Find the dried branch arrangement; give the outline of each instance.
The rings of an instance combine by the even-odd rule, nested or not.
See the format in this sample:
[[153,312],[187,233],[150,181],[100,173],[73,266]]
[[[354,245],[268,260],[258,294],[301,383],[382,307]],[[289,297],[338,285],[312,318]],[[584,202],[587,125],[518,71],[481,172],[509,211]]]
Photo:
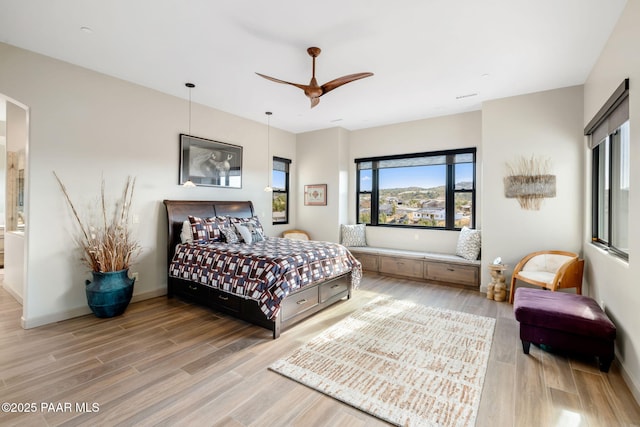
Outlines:
[[505,197],[510,198],[517,198],[521,208],[529,210],[539,210],[542,202],[543,198],[552,197],[556,197],[556,176],[551,174],[551,163],[549,159],[543,159],[532,157],[530,158],[521,157],[513,164],[507,163],[507,175],[504,179],[505,193]]
[[139,242],[132,236],[129,219],[130,209],[135,187],[135,178],[128,177],[120,197],[111,207],[107,207],[104,178],[102,181],[99,206],[100,211],[97,219],[92,218],[88,219],[80,215],[71,199],[65,185],[54,171],[55,177],[72,212],[77,226],[77,232],[74,236],[74,240],[83,253],[83,262],[94,272],[110,272],[128,269],[141,248]]

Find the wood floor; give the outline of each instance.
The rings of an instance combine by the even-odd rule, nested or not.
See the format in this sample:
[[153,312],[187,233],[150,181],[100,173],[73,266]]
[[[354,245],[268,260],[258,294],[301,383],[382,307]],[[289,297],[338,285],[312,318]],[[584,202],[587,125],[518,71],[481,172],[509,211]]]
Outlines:
[[496,318],[496,330],[477,421],[477,426],[640,426],[640,409],[622,380],[616,362],[608,374],[600,374],[594,359],[581,360],[550,354],[532,346],[530,356],[522,353],[511,305],[490,301],[477,292],[400,280],[367,274],[352,299],[340,303],[284,332],[278,340],[272,340],[269,331],[182,301],[163,297],[132,304],[123,316],[107,320],[86,316],[30,330],[20,329],[21,306],[0,287],[0,401],[14,403],[13,409],[35,409],[31,414],[0,413],[0,425],[49,426],[145,425],[252,426],[382,426],[386,423],[269,371],[268,366],[379,294]]

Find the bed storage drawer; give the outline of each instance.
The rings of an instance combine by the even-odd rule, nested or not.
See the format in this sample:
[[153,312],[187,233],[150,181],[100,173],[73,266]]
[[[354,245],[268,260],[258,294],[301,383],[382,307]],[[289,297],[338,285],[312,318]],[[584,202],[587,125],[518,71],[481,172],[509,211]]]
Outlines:
[[379,272],[391,275],[415,278],[423,278],[423,261],[419,259],[402,258],[398,257],[380,256]]
[[211,290],[210,300],[211,304],[214,308],[218,308],[224,311],[230,312],[239,313],[241,308],[241,299],[238,297],[225,292],[214,289]]
[[437,262],[425,262],[425,269],[424,273],[426,279],[445,282],[457,283],[467,285],[477,286],[478,280],[478,268],[474,266],[469,266]]
[[180,287],[178,291],[180,294],[189,298],[200,299],[205,299],[209,297],[209,290],[211,289],[204,285],[196,283],[191,282],[187,282],[182,286]]
[[283,300],[282,307],[282,320],[285,321],[301,313],[318,305],[318,289],[317,285],[288,296]]
[[348,284],[347,280],[343,278],[343,279],[321,284],[319,290],[320,304],[326,301],[332,297],[345,292],[348,290]]

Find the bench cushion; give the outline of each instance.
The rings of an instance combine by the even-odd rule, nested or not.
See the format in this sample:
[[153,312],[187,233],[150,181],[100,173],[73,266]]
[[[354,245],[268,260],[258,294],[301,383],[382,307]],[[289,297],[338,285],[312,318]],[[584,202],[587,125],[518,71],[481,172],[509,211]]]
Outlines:
[[468,260],[462,257],[452,254],[432,252],[424,252],[407,250],[386,248],[367,246],[361,247],[347,247],[351,252],[360,253],[364,253],[376,255],[382,255],[429,260],[446,262],[470,265],[481,265],[481,260]]
[[516,320],[522,323],[544,328],[569,332],[573,334],[611,340],[615,339],[616,333],[616,327],[593,299],[585,296],[561,292],[553,292],[545,290],[525,288],[517,288],[515,295],[514,308]]

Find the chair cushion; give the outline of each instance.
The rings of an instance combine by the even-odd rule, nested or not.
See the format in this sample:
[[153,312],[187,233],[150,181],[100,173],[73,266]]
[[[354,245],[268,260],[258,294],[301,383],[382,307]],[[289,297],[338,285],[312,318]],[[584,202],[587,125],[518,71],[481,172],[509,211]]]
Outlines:
[[577,335],[614,340],[616,335],[616,327],[593,299],[585,296],[568,293],[526,288],[518,288],[515,293],[514,309],[516,320],[522,323],[544,328],[564,331]]
[[555,274],[544,271],[527,271],[521,270],[523,271],[518,272],[517,277],[523,280],[532,280],[548,284],[551,284],[555,278]]
[[522,271],[541,271],[555,274],[560,268],[564,264],[574,258],[570,256],[558,254],[540,254],[529,259],[522,269]]

